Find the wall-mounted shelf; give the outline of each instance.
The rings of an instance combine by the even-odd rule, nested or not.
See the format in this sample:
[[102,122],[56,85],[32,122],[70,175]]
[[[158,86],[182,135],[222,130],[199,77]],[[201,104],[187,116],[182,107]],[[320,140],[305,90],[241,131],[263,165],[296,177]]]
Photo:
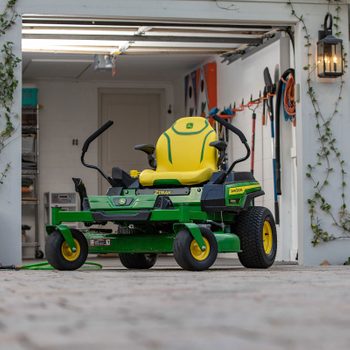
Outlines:
[[40,250],[39,237],[39,169],[39,105],[35,107],[28,107],[22,108],[22,254],[23,258],[42,258],[44,253]]

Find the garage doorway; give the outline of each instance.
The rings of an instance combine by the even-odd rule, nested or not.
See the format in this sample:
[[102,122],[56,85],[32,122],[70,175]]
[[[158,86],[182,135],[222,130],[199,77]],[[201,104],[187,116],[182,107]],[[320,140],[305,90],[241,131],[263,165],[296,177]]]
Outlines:
[[[117,166],[128,172],[133,169],[141,170],[148,167],[146,155],[142,152],[133,150],[136,144],[152,144],[154,145],[160,133],[161,125],[160,109],[161,103],[161,94],[151,89],[144,90],[134,89],[101,89],[99,92],[99,119],[101,125],[111,119],[114,123],[113,128],[100,139],[99,156],[99,163],[104,170],[109,173],[113,167]],[[102,195],[107,192],[108,184],[104,179],[100,177],[100,191]]]
[[[23,16],[22,46],[23,54],[23,82],[33,83],[39,88],[39,103],[43,104],[41,131],[48,143],[54,138],[65,137],[63,147],[55,147],[56,159],[64,159],[64,173],[58,172],[47,147],[41,149],[41,197],[45,191],[55,191],[74,192],[70,176],[81,176],[87,186],[89,195],[106,192],[107,185],[96,172],[82,167],[79,161],[81,145],[86,136],[107,120],[111,119],[116,123],[102,138],[91,146],[87,159],[91,164],[99,164],[109,175],[112,167],[117,166],[126,170],[134,169],[141,170],[148,167],[146,156],[133,150],[134,145],[140,143],[155,143],[159,134],[170,126],[175,119],[185,115],[185,77],[207,63],[216,62],[218,69],[218,106],[221,110],[225,107],[239,106],[241,102],[257,97],[264,84],[262,71],[268,65],[273,76],[275,64],[289,67],[293,59],[282,46],[282,39],[290,49],[287,31],[293,29],[281,23],[245,23],[219,20],[215,22],[166,21],[124,20],[112,18],[84,18],[40,16]],[[278,260],[294,260],[296,255],[297,232],[290,222],[295,219],[290,192],[295,192],[295,186],[288,186],[280,199],[282,219],[278,236],[280,249]],[[272,198],[273,186],[270,145],[269,130],[265,125],[265,136],[257,130],[256,144],[261,146],[261,156],[256,158],[256,170],[266,163],[266,172],[255,172],[256,177],[263,185],[266,193],[263,204],[273,211]],[[290,173],[291,128],[283,123],[284,130],[282,164],[285,174]],[[231,121],[251,139],[251,111],[246,110]],[[96,56],[102,55],[115,59],[117,75],[113,75],[113,69],[97,69]],[[241,151],[239,141],[232,137],[229,148],[230,158],[238,157]],[[247,162],[234,170],[249,171],[249,166]],[[58,135],[57,122],[62,124],[63,136]],[[263,109],[261,105],[257,112],[260,119]],[[287,185],[291,183],[287,177],[282,182]],[[41,228],[42,242],[45,234]],[[153,99],[153,107],[147,104]],[[283,65],[282,56],[286,58]]]

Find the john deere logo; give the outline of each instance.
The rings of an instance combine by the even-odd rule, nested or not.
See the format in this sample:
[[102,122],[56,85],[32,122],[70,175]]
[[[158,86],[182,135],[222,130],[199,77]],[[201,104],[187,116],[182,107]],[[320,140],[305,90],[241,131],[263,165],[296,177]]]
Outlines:
[[232,195],[243,194],[245,191],[255,189],[257,190],[261,188],[259,184],[255,185],[250,185],[237,187],[233,187],[229,188],[229,195]]
[[240,194],[244,192],[244,188],[240,187],[235,187],[237,188],[230,188],[229,191],[229,195],[231,195]]
[[187,129],[192,129],[193,127],[193,123],[187,123],[186,126]]
[[126,199],[125,198],[121,198],[118,200],[118,204],[121,205],[125,205],[126,203]]

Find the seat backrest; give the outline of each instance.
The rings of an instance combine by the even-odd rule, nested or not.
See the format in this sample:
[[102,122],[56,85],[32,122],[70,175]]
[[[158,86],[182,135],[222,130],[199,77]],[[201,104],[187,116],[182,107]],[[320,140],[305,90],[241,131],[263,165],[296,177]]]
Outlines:
[[214,130],[206,119],[201,117],[184,117],[179,119],[166,131],[161,135],[156,145],[156,149],[157,171],[193,171],[206,168],[210,168],[217,172],[217,150],[213,147],[208,145],[213,141],[217,141],[217,137]]

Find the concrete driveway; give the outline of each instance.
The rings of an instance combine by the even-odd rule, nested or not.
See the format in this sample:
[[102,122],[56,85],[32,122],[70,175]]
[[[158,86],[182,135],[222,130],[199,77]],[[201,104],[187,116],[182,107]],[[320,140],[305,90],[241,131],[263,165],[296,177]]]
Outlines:
[[132,350],[137,349],[245,350],[260,349],[350,349],[350,267],[333,267],[303,268],[296,266],[276,265],[268,270],[248,270],[227,259],[219,259],[218,264],[209,271],[197,273],[182,271],[168,258],[162,258],[151,271],[130,271],[122,268],[118,260],[102,260],[107,269],[100,271],[51,272],[45,271],[0,271],[0,349],[9,350],[26,349],[30,350],[95,349],[103,350],[114,349]]

